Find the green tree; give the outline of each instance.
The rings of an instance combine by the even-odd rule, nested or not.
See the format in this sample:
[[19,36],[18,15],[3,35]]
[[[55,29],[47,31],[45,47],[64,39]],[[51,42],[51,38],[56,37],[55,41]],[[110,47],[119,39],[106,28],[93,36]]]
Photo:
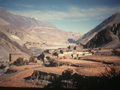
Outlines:
[[30,60],[28,61],[32,62],[37,63],[37,61],[34,57],[30,57]]
[[20,66],[24,65],[23,58],[18,58],[14,63],[15,65]]

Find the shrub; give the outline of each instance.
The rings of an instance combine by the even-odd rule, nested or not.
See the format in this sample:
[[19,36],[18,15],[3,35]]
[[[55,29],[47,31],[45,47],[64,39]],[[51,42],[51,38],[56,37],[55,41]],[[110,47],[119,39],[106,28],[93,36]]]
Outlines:
[[118,82],[120,82],[120,72],[118,68],[114,66],[112,66],[108,68],[105,68],[105,72],[101,73],[101,78],[99,80],[99,85],[100,87],[104,87],[106,89],[113,89],[120,88],[120,86]]
[[118,77],[116,76],[120,75],[120,72],[118,68],[114,66],[110,66],[108,70],[107,66],[105,69],[105,72],[103,72],[99,75],[101,76],[110,78],[114,77]]
[[28,61],[32,62],[37,63],[37,61],[34,57],[30,57],[30,60]]
[[15,65],[20,66],[24,65],[23,58],[18,58],[14,63]]
[[113,49],[112,53],[115,55],[120,56],[120,51],[118,51],[115,49]]
[[101,53],[101,55],[107,55],[105,53]]
[[53,59],[51,58],[49,58],[49,61],[53,61]]
[[101,48],[98,49],[101,50]]
[[4,64],[1,64],[0,69],[2,69],[6,67]]
[[29,61],[28,60],[24,60],[24,64],[27,65],[28,65]]

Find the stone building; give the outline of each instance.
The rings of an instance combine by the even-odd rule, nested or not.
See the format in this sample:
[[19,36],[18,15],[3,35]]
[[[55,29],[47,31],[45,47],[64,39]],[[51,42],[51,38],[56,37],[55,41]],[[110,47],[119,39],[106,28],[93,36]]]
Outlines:
[[16,54],[9,54],[9,61],[12,62],[16,61],[18,58],[22,58],[22,54],[20,53]]

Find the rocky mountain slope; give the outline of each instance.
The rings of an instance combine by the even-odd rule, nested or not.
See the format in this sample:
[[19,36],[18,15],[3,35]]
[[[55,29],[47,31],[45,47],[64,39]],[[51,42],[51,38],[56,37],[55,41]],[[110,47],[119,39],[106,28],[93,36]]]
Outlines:
[[[18,15],[15,15],[6,11],[4,8],[0,7],[0,18],[4,20],[12,25],[19,26],[17,27],[21,28],[32,35],[39,37],[40,40],[36,40],[39,41],[41,41],[41,43],[45,43],[47,45],[54,44],[69,43],[68,39],[73,39],[73,41],[78,39],[83,35],[79,33],[70,32],[66,32],[62,30],[57,29],[54,25],[50,24],[50,23],[37,20],[34,18],[27,17]],[[32,41],[28,42],[31,43],[31,46],[33,42]],[[33,43],[37,43],[39,42],[35,42]],[[27,43],[26,45],[28,45]]]
[[25,43],[29,41],[30,42],[34,42],[32,41],[36,42],[41,43],[41,39],[35,35],[31,34],[20,28],[14,25],[12,25],[4,20],[0,18],[0,31],[7,35],[11,40],[15,41],[21,45],[21,46],[25,44]]
[[104,29],[108,26],[112,26],[114,23],[119,22],[120,22],[120,13],[115,13],[117,14],[114,14],[105,20],[100,24],[93,29],[89,31],[89,32],[85,34],[77,40],[77,44],[81,43],[85,45],[88,41],[92,39],[97,33],[103,29]]
[[33,56],[33,54],[29,49],[28,50],[26,46],[20,46],[17,42],[13,41],[9,38],[6,36],[8,35],[6,35],[2,32],[0,30],[0,61],[1,59],[4,60],[8,60],[9,54],[10,54],[14,53],[12,54],[21,53],[23,57],[28,58],[31,56]]
[[120,46],[120,22],[118,23],[113,24],[113,26],[108,26],[104,29],[102,30],[97,34],[88,42],[86,43],[88,44],[84,45],[85,48],[89,48],[104,47],[116,47]]
[[30,42],[34,42],[32,41],[36,42],[40,42],[40,38],[34,35],[32,35],[29,33],[28,33],[22,29],[14,25],[12,25],[4,20],[0,18],[0,60],[8,60],[9,56],[9,54],[12,54],[21,53],[23,57],[28,58],[34,54],[26,47],[25,43],[29,41]]
[[11,53],[22,53],[23,57],[27,57],[27,58],[33,55],[33,54],[30,50],[31,47],[39,47],[51,45],[60,44],[69,43],[68,39],[75,41],[73,40],[77,40],[81,35],[80,33],[68,32],[63,31],[58,29],[53,25],[49,23],[41,21],[36,20],[36,19],[23,16],[17,15],[15,15],[6,11],[4,8],[0,7],[0,61],[1,59],[5,60],[4,59],[8,60],[10,52]]

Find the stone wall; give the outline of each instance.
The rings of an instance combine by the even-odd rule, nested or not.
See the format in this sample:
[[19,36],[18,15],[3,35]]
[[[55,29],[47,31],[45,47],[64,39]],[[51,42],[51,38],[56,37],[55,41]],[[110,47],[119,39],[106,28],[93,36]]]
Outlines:
[[60,77],[62,75],[60,74],[47,72],[36,70],[34,70],[33,75],[32,73],[31,79],[40,79],[50,81],[56,80],[55,79]]
[[9,54],[9,58],[10,62],[14,62],[15,61],[19,58],[22,58],[22,54]]

